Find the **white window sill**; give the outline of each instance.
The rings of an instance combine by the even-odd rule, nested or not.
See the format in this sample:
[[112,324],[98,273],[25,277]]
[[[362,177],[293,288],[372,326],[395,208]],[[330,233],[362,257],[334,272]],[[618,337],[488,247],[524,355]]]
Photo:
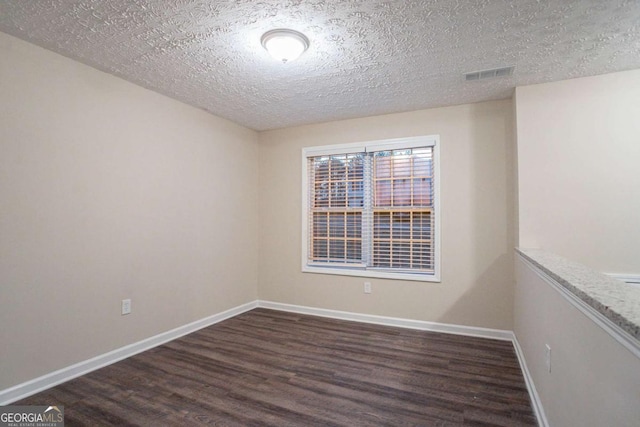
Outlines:
[[351,268],[316,267],[305,265],[302,268],[302,272],[306,273],[327,274],[350,276],[399,280],[419,281],[426,282],[441,282],[440,277],[434,274],[407,273],[383,271],[367,270],[363,270]]

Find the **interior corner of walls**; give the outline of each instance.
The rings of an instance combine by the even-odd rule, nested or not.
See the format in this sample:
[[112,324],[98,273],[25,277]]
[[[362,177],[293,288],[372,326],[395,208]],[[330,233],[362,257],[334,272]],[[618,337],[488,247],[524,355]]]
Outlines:
[[[11,253],[11,262],[0,267],[0,280],[10,298],[0,298],[0,308],[12,319],[28,303],[32,312],[41,314],[45,320],[31,316],[21,321],[6,336],[14,340],[14,345],[2,350],[2,387],[156,333],[236,302],[258,298],[258,248],[255,235],[259,234],[258,143],[257,132],[0,32],[0,80],[12,82],[1,89],[0,109],[15,113],[0,118],[0,163],[4,180],[0,179],[0,200],[7,202],[3,207],[0,253]],[[46,360],[23,356],[28,351],[38,352],[57,331],[69,331],[65,346],[47,353]],[[71,296],[63,310],[55,310],[49,297]],[[120,302],[132,297],[132,314],[121,318]]]

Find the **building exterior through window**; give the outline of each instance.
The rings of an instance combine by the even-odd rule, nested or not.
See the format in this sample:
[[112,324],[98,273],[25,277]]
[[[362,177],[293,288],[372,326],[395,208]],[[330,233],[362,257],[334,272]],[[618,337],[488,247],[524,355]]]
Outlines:
[[306,148],[303,153],[304,185],[303,228],[303,270],[311,272],[420,280],[439,281],[438,182],[438,136],[379,141],[367,143]]

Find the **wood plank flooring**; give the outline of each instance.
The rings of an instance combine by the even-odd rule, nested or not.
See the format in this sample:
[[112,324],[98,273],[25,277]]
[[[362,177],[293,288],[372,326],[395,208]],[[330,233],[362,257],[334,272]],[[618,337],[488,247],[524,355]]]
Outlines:
[[187,426],[191,425],[244,426],[536,426],[536,421],[513,347],[509,342],[418,331],[302,315],[264,309],[256,309],[27,398],[14,404],[65,405],[65,426],[91,426]]

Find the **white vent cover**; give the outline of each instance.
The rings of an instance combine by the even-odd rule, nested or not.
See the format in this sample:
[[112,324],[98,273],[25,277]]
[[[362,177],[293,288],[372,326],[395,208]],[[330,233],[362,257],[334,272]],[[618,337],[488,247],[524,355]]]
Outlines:
[[493,69],[485,70],[470,72],[465,74],[465,79],[468,81],[480,80],[485,79],[499,77],[503,77],[512,76],[515,66],[508,66],[510,67],[505,67]]

